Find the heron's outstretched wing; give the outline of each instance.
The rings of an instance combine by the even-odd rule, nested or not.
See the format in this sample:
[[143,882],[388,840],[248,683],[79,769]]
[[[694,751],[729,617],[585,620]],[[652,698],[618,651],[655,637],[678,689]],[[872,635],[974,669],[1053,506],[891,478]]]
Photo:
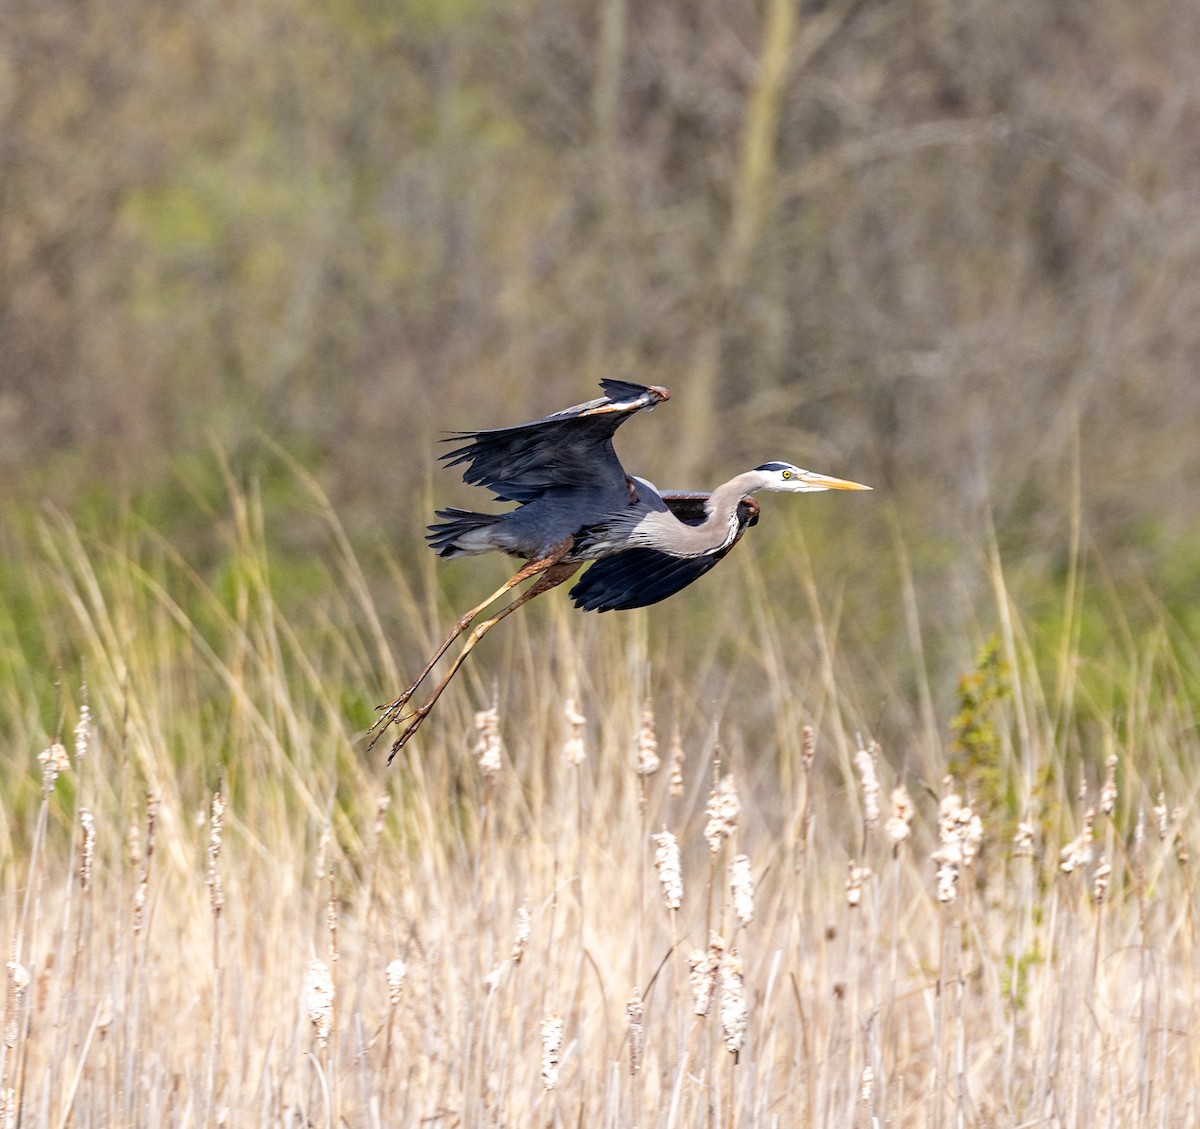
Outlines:
[[505,428],[456,433],[444,441],[461,444],[440,457],[449,467],[464,465],[463,481],[492,490],[501,501],[529,502],[554,487],[602,486],[611,489],[623,488],[626,476],[611,444],[616,429],[636,411],[653,406],[669,398],[668,390],[614,379],[600,382],[605,396],[528,423]]
[[[738,505],[738,531],[733,541],[719,551],[699,557],[676,557],[656,549],[634,548],[601,559],[594,563],[569,593],[576,607],[586,611],[629,610],[662,601],[694,582],[716,565],[734,546],[748,527],[758,522],[759,506],[752,497],[746,496]],[[688,524],[698,524],[704,520],[706,494],[665,493],[661,496],[676,517]]]

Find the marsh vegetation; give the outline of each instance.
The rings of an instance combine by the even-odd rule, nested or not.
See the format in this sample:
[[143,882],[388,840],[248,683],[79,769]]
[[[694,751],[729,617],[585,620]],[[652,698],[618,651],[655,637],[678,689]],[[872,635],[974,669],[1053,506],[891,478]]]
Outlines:
[[573,1124],[605,1125],[1194,1124],[1197,969],[1194,899],[1196,654],[1168,621],[1115,636],[1100,653],[1080,652],[1081,589],[1051,637],[1012,604],[998,557],[986,564],[989,599],[950,713],[876,735],[877,698],[891,693],[838,615],[838,594],[810,571],[803,534],[787,546],[797,600],[769,594],[755,553],[729,560],[726,591],[698,586],[686,633],[657,632],[644,612],[590,618],[553,603],[494,638],[394,768],[361,753],[372,706],[437,632],[446,613],[431,578],[396,572],[387,613],[377,607],[331,511],[317,496],[310,509],[326,527],[320,600],[277,600],[258,502],[234,489],[212,532],[223,541],[220,583],[209,584],[163,538],[135,522],[107,541],[48,516],[10,546],[19,556],[38,645],[25,644],[10,611],[4,615],[4,896],[0,919],[10,957],[0,1069],[9,1105],[26,1125]]

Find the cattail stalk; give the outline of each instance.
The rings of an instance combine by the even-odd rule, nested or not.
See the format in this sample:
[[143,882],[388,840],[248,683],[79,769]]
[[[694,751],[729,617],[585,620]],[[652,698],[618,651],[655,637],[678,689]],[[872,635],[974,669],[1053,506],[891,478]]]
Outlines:
[[386,1078],[390,1071],[395,1025],[405,983],[408,976],[408,966],[404,960],[398,957],[391,960],[385,968],[385,979],[388,991],[389,1007],[383,1069],[383,1073]]
[[208,1084],[209,1105],[208,1120],[210,1125],[215,1124],[217,1101],[217,1067],[222,1040],[222,990],[223,986],[220,925],[225,899],[219,864],[222,845],[225,801],[219,786],[212,796],[207,854],[207,884],[213,922],[212,945],[213,972],[214,976]]
[[332,1126],[341,1125],[340,1096],[338,997],[337,989],[339,960],[339,899],[337,889],[335,868],[330,866],[328,878],[328,897],[326,905],[326,921],[329,943],[329,959],[333,992],[330,1002],[330,1036],[329,1081],[331,1096]]
[[[148,947],[149,889],[156,843],[160,795],[151,788],[146,794],[145,825],[145,842],[134,899],[131,924],[135,973],[132,986],[132,1003],[128,1010],[128,1028],[124,1077],[125,1114],[127,1121],[133,1121],[134,1081],[137,1074],[139,1056],[143,1047],[141,1022],[144,996],[146,991],[145,970]],[[131,828],[131,848],[137,851],[136,820]]]
[[1140,966],[1139,1048],[1138,1087],[1138,1125],[1145,1124],[1149,1113],[1151,1076],[1149,1064],[1150,1023],[1147,1003],[1150,989],[1150,948],[1147,930],[1147,900],[1145,854],[1145,810],[1140,805],[1134,834],[1133,855],[1134,880],[1138,912],[1138,934]]

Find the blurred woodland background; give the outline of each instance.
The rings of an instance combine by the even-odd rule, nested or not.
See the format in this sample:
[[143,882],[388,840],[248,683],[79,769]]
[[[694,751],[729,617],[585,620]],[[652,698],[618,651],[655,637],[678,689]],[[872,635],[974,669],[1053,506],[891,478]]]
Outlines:
[[875,484],[874,509],[773,505],[763,525],[863,526],[847,557],[890,549],[902,529],[923,603],[944,603],[947,562],[975,553],[989,522],[1035,576],[1064,574],[1073,519],[1110,574],[1155,585],[1186,609],[1200,546],[1200,7],[1182,0],[1063,0],[1053,4],[934,0],[683,0],[643,5],[621,0],[179,0],[7,0],[0,54],[0,478],[7,499],[110,508],[129,498],[167,532],[185,536],[191,497],[219,478],[214,446],[238,472],[264,462],[265,434],[316,474],[353,538],[373,537],[415,557],[431,497],[453,501],[452,476],[429,479],[438,432],[519,421],[593,396],[598,378],[618,374],[671,387],[673,403],[621,433],[626,464],[665,487],[700,487],[773,457]]

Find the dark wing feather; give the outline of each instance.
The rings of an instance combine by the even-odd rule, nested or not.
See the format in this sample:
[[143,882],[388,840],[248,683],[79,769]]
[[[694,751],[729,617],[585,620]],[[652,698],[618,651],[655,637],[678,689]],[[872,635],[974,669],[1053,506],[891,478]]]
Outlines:
[[[492,490],[501,501],[529,502],[552,488],[595,486],[622,489],[626,476],[612,446],[612,437],[619,426],[635,412],[666,399],[662,391],[626,381],[606,380],[600,382],[606,396],[555,413],[537,421],[505,428],[457,433],[444,441],[461,444],[440,457],[449,467],[464,465],[463,481]],[[612,410],[591,414],[611,404]]]
[[699,525],[705,521],[707,516],[707,503],[710,496],[707,492],[691,492],[670,491],[659,494],[673,515],[684,523],[690,525]]
[[597,561],[571,590],[570,595],[576,607],[586,611],[626,610],[647,606],[665,599],[692,583],[714,566],[720,559],[719,555],[680,559],[652,549],[636,548]]
[[[738,504],[739,528],[734,541],[718,552],[699,557],[680,558],[654,549],[634,548],[601,559],[592,565],[570,592],[576,607],[586,611],[630,610],[662,601],[694,582],[715,566],[734,546],[749,526],[757,524],[760,509],[754,499],[748,496]],[[689,524],[697,524],[704,519],[704,502],[708,495],[666,493],[661,496],[677,517]]]

